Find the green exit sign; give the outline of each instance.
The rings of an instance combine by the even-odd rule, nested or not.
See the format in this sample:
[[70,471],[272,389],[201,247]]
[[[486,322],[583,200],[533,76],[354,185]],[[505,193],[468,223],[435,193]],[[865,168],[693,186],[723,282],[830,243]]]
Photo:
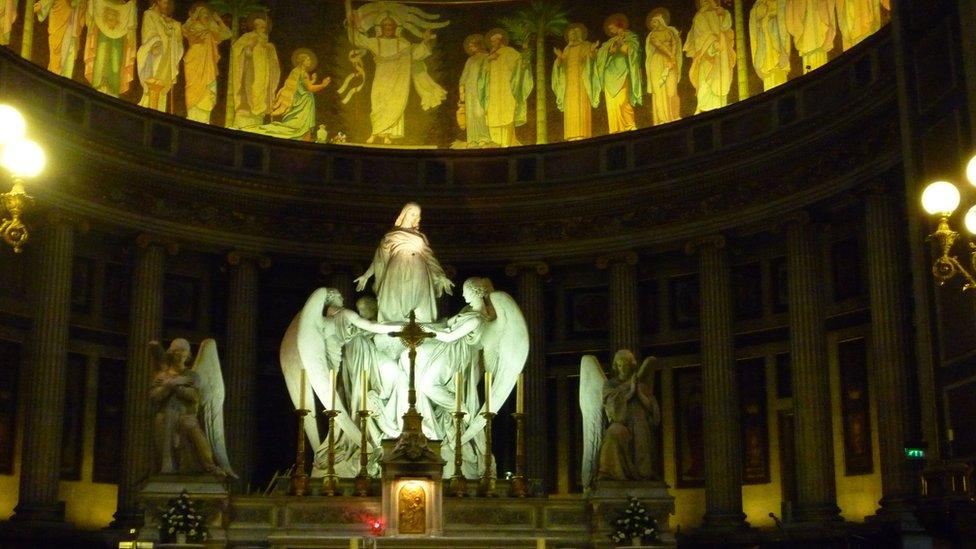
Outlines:
[[914,447],[905,447],[904,452],[906,459],[911,460],[925,460],[925,452],[924,448]]

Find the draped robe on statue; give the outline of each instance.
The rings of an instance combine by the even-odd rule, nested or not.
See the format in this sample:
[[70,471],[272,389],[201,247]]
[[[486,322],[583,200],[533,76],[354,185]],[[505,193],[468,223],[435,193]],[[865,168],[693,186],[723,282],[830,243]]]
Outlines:
[[10,33],[14,24],[17,19],[18,0],[0,0],[0,45],[8,45],[10,40]]
[[234,62],[230,70],[230,85],[233,89],[235,113],[234,118],[234,127],[240,128],[262,124],[271,112],[281,75],[281,71],[276,47],[267,40],[267,36],[252,30],[241,36],[232,46],[232,58]]
[[276,137],[288,139],[306,139],[316,124],[316,114],[315,99],[313,91],[309,89],[310,78],[307,72],[301,67],[296,67],[291,72],[276,96],[272,117],[281,116],[282,119],[266,124],[241,128],[245,131]]
[[645,49],[646,58],[645,65],[647,80],[647,91],[652,97],[652,116],[654,125],[664,124],[680,119],[680,98],[677,87],[683,69],[682,44],[679,31],[674,27],[668,26],[661,15],[654,18],[660,25],[649,32],[646,40]]
[[733,71],[736,61],[734,32],[731,27],[732,19],[728,11],[714,4],[710,6],[706,4],[696,13],[683,50],[693,59],[689,75],[692,84],[697,90],[697,102],[696,113],[713,110],[727,105],[729,92],[734,75]]
[[802,59],[805,73],[820,67],[828,61],[828,52],[832,49],[836,32],[836,24],[834,16],[835,0],[787,0],[787,28]]
[[417,322],[431,322],[437,320],[437,309],[436,300],[439,293],[434,283],[445,277],[443,269],[435,257],[424,235],[418,231],[402,227],[395,227],[386,234],[377,249],[371,266],[375,280],[373,287],[377,297],[379,322],[403,322],[408,318],[411,311],[415,311]]
[[564,113],[564,140],[572,140],[592,137],[592,109],[599,106],[599,89],[593,86],[593,60],[591,55],[593,44],[587,41],[581,41],[574,44],[569,44],[564,48],[562,58],[555,59],[552,71],[552,88],[555,94],[557,108]]
[[37,14],[39,22],[47,20],[48,28],[49,58],[48,70],[55,73],[68,78],[73,77],[80,36],[85,23],[83,15],[85,8],[85,0],[40,0],[40,10]]
[[652,426],[660,420],[660,412],[656,401],[652,400],[650,410],[638,397],[632,381],[622,381],[616,378],[606,380],[603,391],[603,401],[604,411],[610,423],[605,432],[600,450],[597,478],[611,480],[641,480],[655,478],[654,464],[657,454]]
[[749,28],[753,65],[757,73],[763,82],[765,91],[786,82],[790,68],[790,39],[786,26],[786,0],[757,0],[750,12]]
[[881,28],[881,0],[835,0],[838,25],[841,32],[844,52]]
[[477,144],[485,144],[490,142],[491,138],[487,123],[487,114],[484,106],[481,101],[479,89],[479,80],[486,64],[488,55],[484,52],[479,52],[469,56],[466,62],[459,83],[465,105],[465,123],[466,139],[468,143]]
[[431,78],[423,61],[433,53],[426,42],[414,44],[403,38],[368,37],[358,32],[353,35],[356,47],[369,51],[373,56],[376,66],[371,91],[371,111],[370,115],[372,135],[393,138],[400,138],[404,136],[404,113],[409,96],[411,83],[420,97],[422,110],[428,110],[441,104],[447,96],[446,91]]
[[142,43],[137,52],[138,73],[144,93],[138,105],[162,111],[168,111],[168,95],[178,77],[180,60],[182,59],[184,49],[183,44],[182,27],[178,22],[159,11],[155,7],[144,11],[141,31]]
[[[643,98],[643,78],[640,65],[641,51],[637,35],[629,30],[623,30],[619,36],[608,39],[600,47],[597,53],[594,72],[595,88],[602,90],[605,98],[609,130],[609,134],[636,129],[636,121],[633,107],[641,105]],[[611,52],[611,48],[615,43],[617,47],[616,51]]]
[[211,114],[216,102],[219,53],[218,44],[231,37],[231,30],[211,18],[205,20],[191,19],[183,24],[182,31],[189,44],[184,57],[184,66],[186,86],[185,97],[188,119],[205,123],[210,123]]
[[136,56],[136,29],[138,24],[136,0],[121,2],[114,0],[89,0],[87,7],[87,24],[88,28],[84,58],[86,78],[95,89],[112,96],[117,96],[127,91],[134,77]]
[[526,101],[534,85],[528,66],[519,52],[509,46],[502,46],[490,54],[481,78],[479,84],[481,102],[485,107],[487,115],[487,122],[492,142],[502,147],[515,146],[519,144],[515,134],[515,127],[525,124],[527,115]]

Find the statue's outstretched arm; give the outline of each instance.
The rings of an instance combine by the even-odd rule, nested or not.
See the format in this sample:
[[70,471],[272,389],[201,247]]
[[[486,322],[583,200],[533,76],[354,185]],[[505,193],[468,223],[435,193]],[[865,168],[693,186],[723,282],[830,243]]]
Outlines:
[[446,343],[451,343],[460,339],[466,336],[478,328],[482,321],[480,318],[473,316],[452,329],[446,330],[435,330],[435,338],[439,341]]

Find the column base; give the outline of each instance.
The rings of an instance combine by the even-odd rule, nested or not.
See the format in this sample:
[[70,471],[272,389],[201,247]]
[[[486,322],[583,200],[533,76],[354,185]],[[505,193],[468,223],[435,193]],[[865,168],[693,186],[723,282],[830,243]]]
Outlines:
[[113,520],[107,529],[128,531],[128,530],[141,528],[145,522],[145,515],[142,509],[137,506],[131,506],[126,508],[117,510],[113,517]]
[[65,519],[65,504],[62,500],[51,503],[20,503],[15,507],[13,516],[9,520],[13,523],[27,526],[36,525],[40,527],[57,526],[66,526]]
[[793,523],[800,524],[821,524],[840,523],[845,522],[840,515],[840,509],[835,505],[807,506],[802,507],[798,505],[793,509]]
[[741,531],[751,529],[750,525],[745,521],[746,515],[741,512],[726,513],[714,512],[705,513],[702,526],[696,530],[705,533],[717,533],[717,534]]
[[733,547],[739,546],[746,547],[754,547],[760,541],[760,532],[752,528],[745,520],[745,515],[741,513],[732,513],[726,514],[710,513],[705,515],[702,525],[686,534],[682,533],[678,537],[678,545],[689,547],[714,547],[718,546]]

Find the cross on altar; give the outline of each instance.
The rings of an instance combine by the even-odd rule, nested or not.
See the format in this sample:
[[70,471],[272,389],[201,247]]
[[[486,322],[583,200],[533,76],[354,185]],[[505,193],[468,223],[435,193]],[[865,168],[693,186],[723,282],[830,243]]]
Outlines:
[[408,454],[423,453],[419,448],[425,446],[426,439],[422,431],[422,416],[416,409],[415,370],[417,348],[426,339],[435,337],[434,333],[425,331],[416,321],[415,312],[411,310],[408,323],[398,332],[390,332],[390,337],[398,337],[408,349],[409,367],[408,409],[403,418],[403,427],[398,444],[398,448],[413,446],[413,451],[408,450]]

